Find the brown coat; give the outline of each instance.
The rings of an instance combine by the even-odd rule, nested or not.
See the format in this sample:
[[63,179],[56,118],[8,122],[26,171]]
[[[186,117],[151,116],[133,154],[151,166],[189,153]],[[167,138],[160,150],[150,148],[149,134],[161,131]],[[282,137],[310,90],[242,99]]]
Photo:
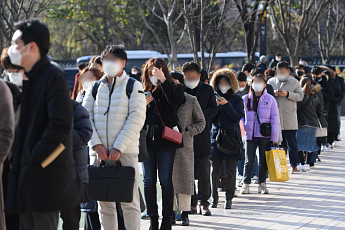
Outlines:
[[178,116],[182,127],[181,127],[184,132],[183,135],[183,139],[184,147],[176,150],[173,172],[173,184],[175,193],[179,193],[191,195],[194,194],[194,160],[193,141],[193,137],[203,131],[205,127],[206,123],[202,110],[196,97],[190,95],[185,92],[186,99],[185,103],[180,106],[178,110]]
[[3,191],[2,184],[2,179],[3,163],[6,158],[9,151],[10,150],[14,135],[14,111],[12,101],[12,96],[11,92],[7,86],[6,83],[0,80],[0,138],[0,197],[0,229],[6,229],[4,213],[3,211],[4,209]]

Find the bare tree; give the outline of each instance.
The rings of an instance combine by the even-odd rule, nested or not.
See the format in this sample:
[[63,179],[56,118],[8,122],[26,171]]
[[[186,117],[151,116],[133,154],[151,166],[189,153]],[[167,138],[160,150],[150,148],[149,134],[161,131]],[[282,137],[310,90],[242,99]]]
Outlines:
[[[159,0],[155,1],[145,0],[138,0],[138,8],[141,16],[145,25],[152,34],[160,47],[168,57],[169,65],[173,69],[178,68],[177,51],[177,47],[184,35],[184,30],[180,28],[179,23],[182,18],[182,12],[178,12],[178,0],[165,0],[167,1]],[[161,38],[154,28],[154,26],[148,21],[144,10],[144,6],[152,14],[158,19],[163,22],[166,28],[167,33],[169,41],[169,48],[167,48],[161,40]]]
[[52,0],[2,0],[0,3],[0,28],[1,34],[0,39],[0,46],[4,46],[9,44],[11,40],[11,36],[15,30],[14,27],[15,22],[31,18],[35,18],[39,16],[48,6]]
[[278,30],[279,34],[282,36],[285,47],[290,59],[291,65],[296,65],[299,57],[303,48],[311,35],[314,27],[320,19],[322,15],[326,12],[328,7],[334,0],[275,0],[270,3],[269,9],[273,19],[274,24],[274,28]]
[[[245,41],[248,61],[254,63],[255,63],[255,54],[258,44],[258,40],[259,36],[261,19],[263,15],[266,11],[268,5],[271,0],[251,0],[247,1],[241,0],[234,0],[234,2],[242,19],[242,23],[245,34]],[[262,5],[262,9],[258,8]]]
[[331,56],[334,52],[336,48],[340,46],[342,37],[345,32],[345,15],[344,10],[345,2],[342,0],[337,0],[333,5],[329,5],[327,11],[327,15],[321,20],[317,22],[317,34],[318,40],[319,50],[322,60],[324,64],[328,64],[330,60]]
[[[181,8],[185,21],[185,29],[188,35],[192,51],[194,55],[194,61],[201,64],[202,68],[210,72],[214,65],[214,61],[218,50],[223,44],[228,37],[229,30],[237,20],[232,13],[231,0],[218,0],[214,1],[206,0],[184,0]],[[198,54],[199,50],[201,54],[201,60],[199,60]],[[206,57],[206,51],[210,55]]]

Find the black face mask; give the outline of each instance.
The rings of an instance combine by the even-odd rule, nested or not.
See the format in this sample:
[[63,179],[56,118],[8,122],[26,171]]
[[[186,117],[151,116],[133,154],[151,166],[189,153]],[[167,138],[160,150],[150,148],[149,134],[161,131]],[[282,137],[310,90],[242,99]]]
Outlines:
[[316,82],[320,82],[322,79],[322,77],[313,77],[313,80]]
[[300,77],[304,75],[304,72],[302,71],[297,71],[297,75]]

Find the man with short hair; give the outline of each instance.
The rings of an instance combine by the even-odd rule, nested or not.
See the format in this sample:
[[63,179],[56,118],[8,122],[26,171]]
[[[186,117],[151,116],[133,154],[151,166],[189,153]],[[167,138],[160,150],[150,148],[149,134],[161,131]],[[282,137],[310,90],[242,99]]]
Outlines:
[[[102,53],[103,67],[105,74],[93,87],[98,83],[98,88],[90,88],[86,93],[83,106],[88,110],[93,129],[93,134],[89,143],[90,151],[90,165],[97,165],[103,160],[107,166],[115,165],[116,161],[120,161],[123,166],[129,166],[135,168],[135,179],[133,191],[133,200],[129,203],[121,202],[121,207],[123,211],[124,223],[126,229],[139,230],[141,218],[139,191],[138,187],[139,179],[138,157],[139,151],[139,135],[140,131],[144,125],[146,116],[146,101],[142,85],[139,81],[134,81],[131,89],[131,93],[127,95],[127,85],[131,79],[124,70],[127,60],[127,54],[122,46],[115,45],[111,45],[106,47]],[[108,230],[118,230],[118,225],[116,203],[99,201],[99,217],[103,229]]]
[[281,53],[277,53],[275,56],[275,58],[271,60],[270,64],[269,65],[270,68],[275,69],[276,69],[278,63],[281,62],[282,58],[282,54]]
[[182,69],[184,76],[185,92],[194,96],[196,96],[205,117],[206,123],[205,129],[199,134],[194,137],[194,163],[195,179],[198,180],[198,194],[193,195],[191,204],[192,206],[192,212],[196,213],[196,208],[198,201],[198,196],[200,199],[200,205],[203,207],[204,215],[211,215],[211,211],[209,209],[209,204],[208,200],[211,195],[210,172],[210,165],[211,143],[210,131],[212,126],[212,120],[215,116],[217,112],[217,104],[213,89],[210,85],[200,82],[200,66],[194,62],[188,62],[183,65]]
[[6,212],[13,214],[20,214],[20,229],[51,230],[57,230],[59,215],[59,210],[76,206],[80,201],[79,197],[81,193],[73,163],[72,146],[72,125],[73,113],[66,78],[60,69],[51,64],[47,55],[50,44],[50,35],[48,27],[37,19],[30,19],[15,24],[16,30],[12,38],[12,44],[8,51],[9,58],[14,65],[21,66],[25,69],[28,80],[23,81],[20,118],[13,146],[13,155],[11,159],[12,167],[9,175],[8,186],[8,196],[6,200]]
[[297,107],[296,103],[303,100],[304,94],[299,82],[294,78],[290,77],[290,72],[288,63],[283,61],[277,64],[276,76],[268,80],[268,84],[272,86],[274,90],[274,94],[279,108],[280,121],[280,125],[282,132],[283,139],[287,142],[289,151],[289,155],[290,163],[292,167],[292,173],[298,172],[297,166],[299,162],[297,144],[296,133],[298,129],[297,112]]

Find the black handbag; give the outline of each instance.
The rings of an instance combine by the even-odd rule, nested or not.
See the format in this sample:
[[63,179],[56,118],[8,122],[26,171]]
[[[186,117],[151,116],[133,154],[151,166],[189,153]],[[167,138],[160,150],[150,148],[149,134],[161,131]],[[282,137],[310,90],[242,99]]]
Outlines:
[[271,136],[271,129],[272,131],[271,123],[261,123],[259,119],[258,115],[256,112],[256,116],[260,126],[260,132],[262,136],[267,137]]
[[218,133],[216,138],[217,148],[218,150],[227,155],[236,155],[240,153],[242,146],[241,136],[234,134],[237,132],[231,133],[229,131],[219,128]]
[[88,166],[89,178],[89,183],[87,187],[88,193],[91,200],[103,201],[112,202],[132,202],[133,198],[133,192],[135,177],[135,168],[127,166],[122,166],[118,160],[116,166],[104,166],[104,162],[99,166]]

